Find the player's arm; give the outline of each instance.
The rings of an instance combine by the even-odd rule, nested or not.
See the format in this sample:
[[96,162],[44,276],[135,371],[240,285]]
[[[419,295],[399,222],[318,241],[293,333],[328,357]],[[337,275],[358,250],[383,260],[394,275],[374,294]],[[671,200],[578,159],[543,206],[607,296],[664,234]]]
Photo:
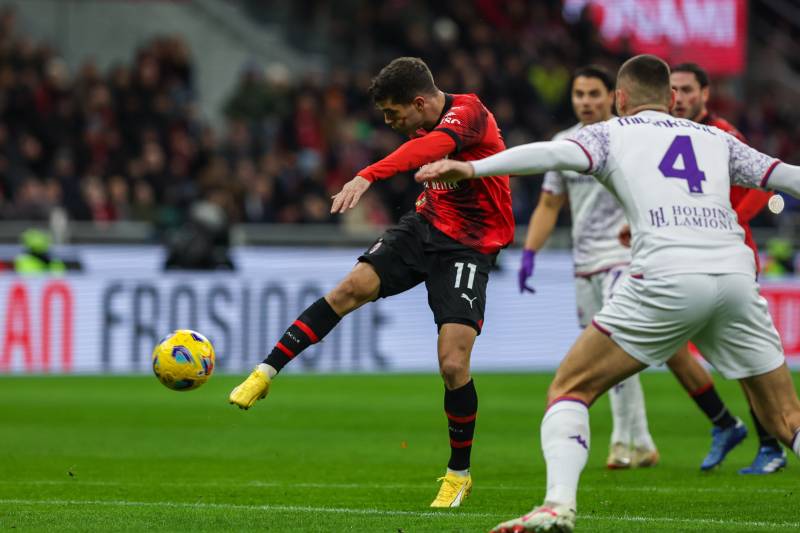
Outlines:
[[543,188],[538,203],[531,216],[524,245],[521,263],[518,275],[519,292],[534,292],[533,288],[527,285],[527,281],[533,274],[536,253],[540,250],[551,234],[556,224],[559,213],[566,200],[566,194],[556,194]]
[[740,224],[746,224],[760,212],[767,204],[771,196],[771,193],[755,189],[750,189],[733,208],[737,215],[737,218]]
[[800,198],[800,166],[786,164],[781,162],[774,167],[770,175],[767,176],[762,185],[767,188],[781,191],[789,194],[796,198]]
[[346,183],[341,191],[332,197],[331,213],[342,213],[348,209],[355,207],[360,198],[374,181],[388,178],[398,173],[418,168],[427,163],[441,159],[453,152],[457,148],[455,140],[445,132],[439,131],[433,131],[425,136],[407,141],[393,152],[381,160],[361,170],[353,179]]
[[729,169],[732,184],[748,187],[783,191],[796,198],[800,198],[800,166],[790,165],[758,151],[730,135],[725,137],[729,150]]
[[550,170],[570,170],[585,173],[592,169],[592,162],[586,151],[578,144],[569,140],[530,143],[509,149],[480,160],[465,162],[450,160],[438,161],[425,166],[417,172],[415,179],[420,182],[442,179],[467,179],[509,174],[514,175],[540,174]]
[[531,216],[525,241],[524,248],[527,250],[537,251],[541,249],[554,230],[560,210],[564,206],[567,196],[566,194],[555,194],[549,191],[543,189],[539,199],[538,203]]

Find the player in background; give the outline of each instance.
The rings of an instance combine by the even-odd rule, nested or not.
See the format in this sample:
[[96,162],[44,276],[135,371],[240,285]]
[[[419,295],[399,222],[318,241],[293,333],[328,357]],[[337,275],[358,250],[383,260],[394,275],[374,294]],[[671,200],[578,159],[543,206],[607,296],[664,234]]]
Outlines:
[[623,63],[617,77],[616,102],[619,118],[584,127],[567,140],[536,143],[519,146],[482,160],[467,162],[444,160],[424,166],[417,174],[416,180],[451,180],[509,174],[537,174],[547,170],[573,170],[593,175],[619,199],[633,231],[631,273],[568,352],[548,390],[548,407],[541,423],[541,441],[547,468],[547,490],[544,503],[524,516],[496,525],[495,532],[573,531],[578,481],[587,461],[590,442],[589,406],[606,390],[649,365],[663,364],[690,339],[724,377],[741,381],[764,428],[800,456],[800,403],[766,301],[758,292],[753,254],[744,242],[744,233],[730,204],[730,184],[776,189],[800,198],[800,166],[791,166],[757,151],[719,129],[668,115],[675,102],[668,64],[654,55],[639,55]]
[[[429,181],[416,201],[416,210],[403,216],[398,225],[387,230],[359,259],[355,267],[335,288],[300,314],[276,344],[273,350],[230,395],[230,402],[246,410],[266,395],[278,372],[304,349],[325,337],[344,316],[370,301],[404,292],[424,282],[438,332],[437,344],[439,368],[444,381],[444,408],[448,423],[451,454],[440,489],[431,507],[458,507],[471,491],[470,458],[479,399],[470,373],[470,353],[483,324],[487,281],[498,252],[512,242],[514,229],[508,175],[489,179],[458,183]],[[362,170],[333,197],[331,213],[341,213],[354,207],[372,183],[446,157],[461,160],[479,159],[506,149],[494,117],[474,94],[446,94],[437,88],[430,71],[422,59],[401,57],[384,67],[370,85],[369,93],[390,127],[411,138],[386,158]]]
[[[630,250],[619,243],[618,234],[626,222],[624,212],[615,198],[593,177],[570,171],[552,171],[545,174],[539,201],[530,219],[519,272],[519,288],[521,293],[534,291],[526,282],[533,274],[536,255],[552,233],[560,211],[569,200],[572,223],[573,256],[575,268],[576,300],[580,327],[586,328],[619,283],[626,276],[630,260]],[[634,375],[609,390],[613,426],[607,462],[608,468],[615,469],[652,466],[658,462],[659,455],[649,431],[643,391],[638,374]],[[584,126],[607,120],[613,116],[614,94],[614,83],[610,74],[602,67],[589,66],[576,69],[571,86],[571,101],[579,123],[555,135],[554,140],[568,138]]]
[[[682,385],[713,424],[711,449],[701,465],[701,470],[708,470],[720,464],[729,451],[742,441],[748,433],[745,426],[736,418],[731,415],[716,391],[710,373],[691,356],[688,346],[683,346],[668,364]],[[671,87],[676,93],[676,102],[672,112],[673,116],[692,120],[699,123],[716,127],[734,136],[742,142],[747,141],[735,127],[725,120],[710,113],[707,109],[710,91],[708,74],[695,63],[683,63],[671,69]],[[757,274],[760,270],[759,254],[748,222],[766,206],[771,194],[764,191],[731,185],[730,200],[739,224],[744,231],[745,244],[753,251]],[[765,431],[751,407],[750,412],[759,440],[759,449],[751,465],[740,470],[740,474],[767,474],[777,472],[787,465],[785,452],[777,440]]]

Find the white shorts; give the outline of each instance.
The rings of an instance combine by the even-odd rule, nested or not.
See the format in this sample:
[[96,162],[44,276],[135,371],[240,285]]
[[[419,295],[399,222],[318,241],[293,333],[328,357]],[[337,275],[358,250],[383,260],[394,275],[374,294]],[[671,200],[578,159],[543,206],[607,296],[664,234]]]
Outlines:
[[590,324],[593,318],[602,308],[605,303],[613,294],[628,274],[629,264],[614,266],[608,270],[585,276],[577,274],[575,280],[577,312],[579,325],[584,328]]
[[711,275],[707,274],[690,274],[651,279],[644,279],[628,276],[615,292],[613,297],[595,317],[594,324],[599,330],[608,335],[631,356],[647,365],[659,365],[664,363],[688,340],[693,341],[707,360],[727,379],[737,379],[763,374],[780,366],[785,360],[779,336],[773,324],[765,299],[759,295],[757,282],[749,276],[740,274]]

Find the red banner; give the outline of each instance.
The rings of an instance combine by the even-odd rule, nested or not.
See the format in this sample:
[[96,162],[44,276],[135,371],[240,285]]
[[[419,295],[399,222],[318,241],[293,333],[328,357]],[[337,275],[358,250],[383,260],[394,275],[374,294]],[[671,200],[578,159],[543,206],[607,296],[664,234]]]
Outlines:
[[747,0],[564,0],[564,13],[566,20],[576,20],[587,7],[591,20],[597,25],[601,38],[610,49],[621,52],[626,43],[633,54],[650,53],[660,56],[672,65],[689,61],[698,63],[712,74],[726,75],[739,74],[744,70],[747,41]]
[[761,293],[768,302],[770,311],[776,328],[780,334],[786,356],[800,359],[800,286],[794,284],[790,285],[770,285],[762,286]]

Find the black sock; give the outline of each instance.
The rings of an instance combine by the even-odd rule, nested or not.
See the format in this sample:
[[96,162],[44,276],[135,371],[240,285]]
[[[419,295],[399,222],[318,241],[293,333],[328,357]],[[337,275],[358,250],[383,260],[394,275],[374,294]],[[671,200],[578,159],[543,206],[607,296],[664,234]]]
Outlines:
[[473,439],[478,402],[478,398],[472,378],[467,384],[457,389],[449,390],[445,388],[444,407],[447,416],[451,450],[451,454],[448,467],[453,470],[465,470],[469,468],[471,450]]
[[758,434],[760,446],[764,447],[765,446],[773,448],[780,449],[780,445],[776,438],[770,435],[761,424],[757,417],[752,408],[751,407],[750,412],[757,434]]
[[318,342],[328,334],[339,322],[340,318],[324,298],[320,298],[305,310],[286,331],[271,352],[263,362],[270,365],[279,371],[292,359],[309,346]]
[[714,425],[723,429],[726,429],[736,425],[736,420],[730,413],[717,393],[713,384],[709,385],[689,394]]

